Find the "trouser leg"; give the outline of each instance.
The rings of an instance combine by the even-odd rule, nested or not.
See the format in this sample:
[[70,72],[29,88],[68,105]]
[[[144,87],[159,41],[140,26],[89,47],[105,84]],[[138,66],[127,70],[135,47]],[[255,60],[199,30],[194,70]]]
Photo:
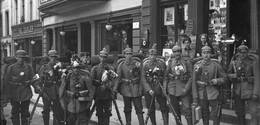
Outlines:
[[151,102],[152,100],[152,96],[148,94],[145,94],[146,107],[151,109],[147,109],[150,110],[150,115],[149,115],[152,125],[156,125],[156,120],[155,115],[156,117],[155,112],[155,100],[153,100],[151,108],[150,107]]
[[237,115],[238,120],[238,124],[241,125],[245,125],[246,124],[245,115],[245,100],[241,99],[239,95],[235,95],[234,99],[235,97],[235,111]]
[[208,100],[204,99],[200,99],[202,100],[199,100],[199,103],[201,107],[202,111],[202,113],[203,125],[209,125],[209,104]]
[[55,120],[55,121],[57,124],[58,125],[63,125],[64,123],[64,110],[62,108],[60,103],[58,99],[54,99],[56,100],[53,100],[52,108],[53,112],[53,116]]
[[220,110],[218,106],[220,102],[218,101],[220,100],[210,100],[209,103],[211,107],[210,117],[213,119],[213,125],[218,125],[220,120],[220,117],[218,115],[218,110]]
[[192,125],[192,118],[191,103],[191,95],[187,95],[183,97],[182,97],[181,101],[182,99],[183,112],[185,113],[183,113],[187,121],[187,125]]
[[130,97],[123,97],[124,105],[124,110],[126,122],[126,125],[131,125],[131,117],[132,103],[132,98]]
[[157,97],[156,95],[156,99],[159,104],[159,106],[161,110],[163,121],[164,125],[168,125],[169,121],[169,112],[167,104],[167,101],[166,97],[165,97],[162,95],[158,95]]
[[13,125],[20,125],[20,102],[15,101],[11,101],[11,107],[12,105],[11,114],[12,116],[11,117]]
[[90,110],[88,109],[84,111],[77,114],[76,124],[74,125],[88,125],[88,121],[89,123],[88,119]]
[[143,111],[142,98],[143,97],[134,97],[133,100],[135,108],[135,110],[137,115],[138,121],[139,119],[139,125],[144,125]]
[[44,125],[49,125],[50,113],[51,101],[45,99],[45,98],[41,98],[43,99],[43,109],[42,113],[43,117],[42,115],[43,119]]
[[[171,103],[172,107],[173,105],[174,111],[175,111],[178,118],[181,118],[180,103],[179,105],[180,101],[179,97],[172,95],[170,95]],[[176,122],[176,124],[178,125],[182,124],[180,123],[179,122],[175,116],[174,115]]]
[[30,115],[29,110],[30,100],[25,101],[21,102],[21,110],[20,108],[21,114],[21,119],[22,125],[29,125],[29,119]]
[[98,119],[98,125],[109,125],[111,113],[112,107],[112,100],[96,100],[96,108]]

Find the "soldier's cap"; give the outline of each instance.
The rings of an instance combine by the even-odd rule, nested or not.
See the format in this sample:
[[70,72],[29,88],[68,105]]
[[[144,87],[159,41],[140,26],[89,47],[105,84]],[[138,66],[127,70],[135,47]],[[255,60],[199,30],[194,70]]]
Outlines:
[[211,48],[207,45],[203,46],[201,50],[203,51],[201,52],[211,52]]
[[25,57],[29,57],[26,51],[21,49],[19,50],[17,50],[16,53],[16,57],[20,57],[21,58]]
[[151,49],[149,49],[149,54],[155,54],[153,55],[157,54],[157,49],[156,48],[157,44],[156,43],[154,44],[153,45]]
[[103,48],[100,52],[99,56],[103,57],[107,57],[108,55],[107,49],[105,48]]
[[174,47],[173,45],[172,52],[181,51],[181,47],[179,45],[175,45]]
[[128,44],[127,46],[124,50],[124,54],[132,54],[133,53],[131,48],[129,48]]
[[49,50],[48,52],[48,56],[51,57],[58,57],[58,54],[56,50]]
[[243,49],[244,50],[248,51],[248,47],[245,45],[244,40],[238,48],[238,50],[240,53]]

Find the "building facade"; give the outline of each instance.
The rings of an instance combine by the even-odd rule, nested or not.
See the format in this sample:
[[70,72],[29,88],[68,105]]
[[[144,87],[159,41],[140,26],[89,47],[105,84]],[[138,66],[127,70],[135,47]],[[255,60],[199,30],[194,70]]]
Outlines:
[[11,25],[13,46],[12,47],[13,52],[14,52],[18,49],[22,49],[26,50],[31,57],[35,57],[43,55],[42,54],[42,23],[40,20],[40,13],[38,10],[39,4],[39,0],[8,0],[11,4],[11,13],[10,15],[12,20],[10,21]]
[[142,0],[89,0],[83,1],[61,0],[42,0],[39,10],[45,14],[42,15],[43,21],[44,30],[43,45],[43,53],[46,54],[48,50],[52,49],[56,49],[62,57],[69,57],[72,53],[87,52],[93,55],[98,53],[103,47],[107,47],[110,51],[111,54],[120,54],[126,45],[128,45],[134,49],[137,52],[140,48],[141,30],[141,12]]
[[1,45],[2,49],[1,47],[2,52],[1,50],[2,57],[11,56],[12,54],[11,47],[12,49],[11,44],[12,40],[11,35],[12,34],[11,29],[11,23],[10,25],[11,18],[10,14],[11,10],[11,2],[8,0],[1,0]]

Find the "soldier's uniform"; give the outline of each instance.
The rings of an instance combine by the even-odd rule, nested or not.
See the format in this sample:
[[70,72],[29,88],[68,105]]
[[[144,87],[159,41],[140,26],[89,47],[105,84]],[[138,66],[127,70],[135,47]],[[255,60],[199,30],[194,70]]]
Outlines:
[[138,120],[139,120],[139,125],[144,125],[142,100],[143,90],[143,88],[141,82],[140,83],[141,77],[141,62],[140,58],[132,57],[132,49],[127,47],[124,51],[126,55],[126,59],[124,61],[120,62],[117,69],[118,77],[119,78],[114,87],[114,91],[119,91],[119,93],[123,96],[124,104],[124,109],[126,120],[126,125],[131,125],[131,117],[132,103],[134,104]]
[[[192,93],[194,101],[196,105],[199,100],[199,104],[202,108],[202,114],[203,124],[205,125],[209,125],[209,117],[211,116],[213,120],[213,124],[215,125],[219,124],[219,120],[218,111],[220,111],[220,100],[218,99],[220,94],[220,89],[221,85],[225,83],[226,79],[225,74],[221,66],[217,61],[210,58],[211,54],[211,48],[207,46],[203,46],[205,47],[202,47],[202,56],[205,55],[202,60],[196,63],[195,62],[194,69],[192,87]],[[211,106],[211,113],[209,110],[209,106]]]
[[[38,84],[41,88],[39,89],[43,89],[41,91],[45,93],[47,96],[48,97],[43,96],[43,110],[42,115],[43,113],[43,119],[44,125],[49,125],[50,114],[50,110],[53,110],[53,114],[54,118],[53,123],[56,124],[63,124],[64,120],[63,119],[63,114],[64,114],[59,101],[58,90],[59,87],[61,83],[60,82],[60,77],[61,75],[56,68],[59,68],[55,66],[56,64],[61,63],[56,60],[51,61],[46,64],[42,65],[42,66],[39,71],[40,81]],[[56,50],[51,50],[48,52],[48,56],[53,58],[57,58],[58,56]]]
[[[181,57],[176,57],[178,58],[173,57],[169,62],[169,64],[165,72],[165,77],[164,88],[166,89],[166,93],[169,94],[169,95],[171,99],[171,103],[176,112],[178,117],[181,118],[181,111],[180,102],[182,102],[183,109],[188,125],[192,125],[191,106],[191,80],[192,68],[192,64],[188,61],[183,60]],[[176,56],[180,56],[181,52],[181,48],[178,46],[174,46],[172,49],[173,53],[178,53],[180,54]],[[175,122],[178,124],[181,124],[177,122]]]
[[[149,109],[151,102],[152,102],[150,117],[152,124],[152,125],[156,125],[155,106],[155,101],[154,99],[152,103],[153,95],[159,104],[161,110],[164,123],[164,125],[168,125],[169,114],[167,113],[169,112],[167,107],[166,98],[163,93],[161,86],[163,86],[163,82],[164,72],[166,68],[166,64],[165,64],[164,60],[156,57],[151,58],[151,56],[155,56],[157,54],[157,50],[156,50],[153,45],[153,48],[149,50],[150,57],[146,58],[143,62],[142,75],[142,83],[144,87],[145,93],[144,92],[145,96],[146,105]],[[153,94],[151,94],[151,90]]]
[[[114,80],[109,78],[107,72],[115,69],[110,65],[106,63],[105,64],[103,59],[100,63],[92,68],[91,73],[93,84],[96,88],[96,90],[94,96],[96,107],[96,114],[98,118],[98,124],[101,125],[108,125],[110,120],[111,113],[112,107],[112,97],[113,91],[112,89]],[[105,49],[103,49],[100,53],[100,58],[105,59],[107,58],[108,54],[107,50]]]
[[[245,115],[245,102],[248,101],[248,102],[252,101],[252,97],[258,95],[256,90],[255,92],[254,90],[259,82],[254,83],[254,75],[256,74],[254,69],[256,69],[254,66],[255,63],[253,59],[249,58],[248,53],[248,47],[242,44],[238,48],[239,54],[238,52],[238,57],[230,63],[228,72],[231,73],[230,78],[233,80],[234,90],[235,109],[238,119],[238,123],[242,125],[244,125],[246,124]],[[246,56],[242,57],[240,56],[244,54],[246,54]]]
[[74,67],[70,72],[69,74],[63,77],[62,78],[62,83],[60,89],[60,95],[61,99],[63,99],[62,103],[63,107],[66,107],[66,109],[69,113],[68,122],[69,125],[88,125],[88,119],[90,115],[90,107],[92,104],[93,97],[95,89],[93,85],[92,86],[92,81],[90,76],[90,72],[79,67]]
[[32,66],[24,62],[24,58],[28,58],[26,51],[22,50],[17,50],[16,52],[16,56],[18,60],[19,61],[9,66],[7,70],[6,77],[7,84],[9,84],[11,90],[10,95],[11,102],[12,108],[12,112],[11,110],[12,117],[11,117],[13,125],[20,125],[20,119],[22,124],[23,125],[28,125],[30,113],[29,112],[29,108],[30,100],[32,96],[32,91],[30,87],[32,78],[33,78],[33,71]]

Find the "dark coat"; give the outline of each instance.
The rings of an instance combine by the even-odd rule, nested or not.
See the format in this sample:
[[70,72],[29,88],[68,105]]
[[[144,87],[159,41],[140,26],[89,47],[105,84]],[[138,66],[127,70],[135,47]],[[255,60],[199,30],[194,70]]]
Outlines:
[[[114,87],[114,91],[117,91],[118,88],[118,90],[122,96],[129,97],[138,97],[142,96],[142,92],[143,88],[141,82],[140,83],[141,77],[141,64],[139,61],[133,60],[132,60],[131,64],[126,64],[125,61],[121,62],[118,66],[117,71],[119,78],[118,76],[118,80],[116,83]],[[130,81],[131,80],[133,81]]]
[[99,99],[103,100],[104,99],[112,99],[112,93],[115,80],[114,82],[114,80],[110,80],[103,82],[101,81],[103,73],[107,70],[111,70],[114,71],[114,67],[113,67],[110,65],[106,63],[103,64],[101,63],[97,65],[92,68],[91,73],[92,80],[93,82],[92,81],[93,84],[96,88],[95,95],[94,93],[94,98],[98,100]]
[[[229,66],[229,68],[228,72],[231,74],[236,74],[236,76],[235,78],[231,78],[234,85],[234,88],[235,94],[240,95],[242,99],[249,99],[252,97],[254,90],[254,88],[256,88],[256,85],[259,84],[258,82],[254,83],[255,78],[256,70],[255,71],[256,67],[253,65],[257,62],[255,62],[251,59],[249,58],[247,58],[240,61],[238,60],[232,60]],[[257,92],[255,89],[255,95]]]
[[6,79],[7,84],[9,84],[10,88],[12,91],[10,92],[11,98],[11,100],[18,101],[26,101],[31,99],[32,95],[32,91],[30,87],[30,83],[28,83],[26,82],[32,80],[34,72],[33,74],[33,71],[32,66],[26,63],[25,63],[22,65],[17,62],[17,63],[10,65],[7,70]]
[[[169,62],[169,63],[166,70],[165,71],[165,78],[164,87],[169,94],[172,95],[177,96],[186,95],[189,90],[190,92],[191,86],[191,81],[192,69],[192,65],[189,61],[185,61],[181,59],[177,64],[172,58]],[[177,71],[176,67],[180,67],[183,68]],[[183,93],[184,92],[186,93]]]
[[[217,99],[220,93],[219,87],[226,82],[227,76],[226,78],[226,74],[221,66],[217,61],[213,59],[206,63],[202,60],[194,64],[194,70],[192,78],[193,78],[192,85],[192,92],[193,98],[205,99],[204,98],[204,91],[206,91],[207,96],[207,100],[212,100]],[[206,87],[200,86],[198,82],[201,81],[202,81],[207,83]],[[217,79],[217,85],[211,85],[210,82],[213,79]]]
[[62,83],[60,87],[60,91],[59,94],[61,99],[61,103],[64,109],[65,105],[67,105],[67,109],[68,111],[73,113],[77,113],[85,111],[90,108],[90,107],[92,104],[92,102],[95,90],[94,86],[92,85],[92,81],[90,75],[90,74],[87,70],[77,69],[73,69],[71,73],[70,73],[65,77],[62,78]]
[[[43,87],[43,83],[44,85],[44,90],[43,90],[47,95],[50,99],[57,99],[58,97],[58,91],[59,85],[57,84],[61,84],[59,82],[60,76],[58,75],[61,75],[53,72],[55,72],[53,66],[58,62],[52,63],[49,62],[49,63],[42,65],[42,66],[39,71],[40,80],[37,84],[37,86]],[[52,73],[54,74],[51,74]]]
[[[156,60],[154,62],[148,58],[146,58],[145,60],[144,58],[142,72],[142,76],[141,80],[144,87],[145,92],[152,90],[154,91],[156,95],[161,95],[163,94],[162,91],[163,84],[164,72],[166,68],[166,65],[163,59],[159,58],[156,58]],[[156,73],[158,75],[154,75],[152,72],[156,67],[160,70]],[[156,76],[158,78],[158,82],[157,83],[154,81]]]

